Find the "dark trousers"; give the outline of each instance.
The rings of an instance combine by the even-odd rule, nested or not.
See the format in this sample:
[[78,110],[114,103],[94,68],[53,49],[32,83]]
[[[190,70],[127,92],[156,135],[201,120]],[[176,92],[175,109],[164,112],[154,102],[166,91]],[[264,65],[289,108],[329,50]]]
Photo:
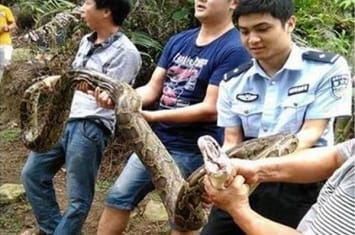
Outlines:
[[[322,184],[318,183],[310,184],[297,184],[275,183],[266,183],[258,186],[258,187],[249,198],[251,208],[263,216],[267,218],[285,225],[295,228],[303,217],[314,203],[315,203]],[[225,212],[217,208],[213,207],[209,216],[208,222],[202,230],[201,235],[243,235],[245,234],[234,222],[231,216]]]

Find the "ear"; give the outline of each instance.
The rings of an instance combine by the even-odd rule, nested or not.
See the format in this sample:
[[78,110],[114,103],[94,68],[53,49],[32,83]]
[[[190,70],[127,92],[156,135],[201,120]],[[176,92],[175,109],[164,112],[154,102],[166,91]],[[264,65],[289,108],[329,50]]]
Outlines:
[[230,0],[230,9],[234,11],[236,8],[239,1],[240,0]]
[[110,17],[111,17],[111,10],[107,8],[105,9],[104,10],[104,16],[105,18]]
[[286,22],[285,27],[285,31],[286,29],[287,33],[292,33],[295,28],[296,24],[296,18],[295,16],[291,16]]

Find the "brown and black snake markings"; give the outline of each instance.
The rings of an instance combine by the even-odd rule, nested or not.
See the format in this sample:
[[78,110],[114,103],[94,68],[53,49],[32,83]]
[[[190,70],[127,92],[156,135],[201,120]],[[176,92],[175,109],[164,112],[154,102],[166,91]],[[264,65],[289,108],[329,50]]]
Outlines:
[[[58,77],[52,92],[48,93],[48,86],[42,81],[37,82],[28,88],[25,93],[20,106],[22,135],[23,142],[26,147],[34,151],[42,152],[51,149],[58,139],[63,129],[67,116],[65,110],[69,109],[73,95],[75,84],[85,81],[92,87],[98,86],[110,94],[115,103],[115,112],[117,120],[116,128],[125,140],[125,144],[135,151],[143,163],[151,173],[153,183],[168,213],[170,220],[175,223],[178,229],[185,230],[197,230],[205,223],[206,213],[201,204],[201,195],[203,191],[201,185],[202,179],[206,172],[203,166],[195,171],[187,180],[183,179],[171,156],[140,113],[142,104],[140,98],[132,87],[123,82],[113,81],[107,76],[97,72],[85,70],[71,70]],[[276,135],[247,141],[227,151],[227,156],[241,158],[254,159],[272,156],[277,156],[294,151],[297,145],[297,139],[292,135]]]

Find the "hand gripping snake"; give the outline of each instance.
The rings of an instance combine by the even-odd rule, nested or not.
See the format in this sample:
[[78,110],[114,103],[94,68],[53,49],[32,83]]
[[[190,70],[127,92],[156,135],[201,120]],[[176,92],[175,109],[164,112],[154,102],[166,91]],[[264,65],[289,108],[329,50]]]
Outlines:
[[[202,179],[206,172],[203,166],[198,169],[185,181],[169,153],[141,114],[142,103],[140,98],[132,87],[126,83],[118,81],[114,81],[106,75],[98,72],[85,70],[71,70],[58,77],[53,86],[52,92],[48,93],[48,85],[43,81],[36,82],[25,91],[20,107],[20,114],[23,144],[28,148],[34,151],[41,152],[47,151],[55,145],[63,130],[72,99],[76,84],[86,82],[92,87],[99,87],[109,93],[115,104],[116,126],[117,132],[125,139],[125,143],[131,149],[136,152],[142,162],[151,173],[153,183],[168,213],[170,221],[174,223],[177,229],[183,231],[199,229],[205,222],[207,212],[202,208],[201,197],[203,192]],[[244,142],[226,152],[229,157],[235,157],[253,159],[272,155],[275,156],[294,151],[297,145],[297,139],[292,135],[277,135]],[[210,140],[203,141],[200,146],[202,153],[211,147]]]

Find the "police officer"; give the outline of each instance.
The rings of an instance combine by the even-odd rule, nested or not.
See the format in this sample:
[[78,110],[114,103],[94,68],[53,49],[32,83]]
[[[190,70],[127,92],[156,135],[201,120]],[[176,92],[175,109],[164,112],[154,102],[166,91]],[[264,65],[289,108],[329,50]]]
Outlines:
[[[292,0],[240,0],[236,12],[237,20],[241,35],[242,42],[254,59],[227,74],[221,84],[218,99],[218,125],[225,128],[224,148],[226,149],[248,138],[256,138],[279,133],[296,133],[299,140],[298,150],[315,146],[333,145],[333,129],[334,119],[339,116],[346,116],[351,114],[351,85],[349,68],[344,58],[338,55],[314,50],[301,48],[292,43],[291,34],[295,27],[294,4]],[[315,201],[321,185],[315,183],[306,185],[278,183],[268,183],[259,186],[250,198],[251,207],[257,212],[270,219],[289,226],[296,227],[301,219]],[[201,235],[215,235],[244,234],[227,213],[214,207],[211,212],[208,223],[202,231]]]

